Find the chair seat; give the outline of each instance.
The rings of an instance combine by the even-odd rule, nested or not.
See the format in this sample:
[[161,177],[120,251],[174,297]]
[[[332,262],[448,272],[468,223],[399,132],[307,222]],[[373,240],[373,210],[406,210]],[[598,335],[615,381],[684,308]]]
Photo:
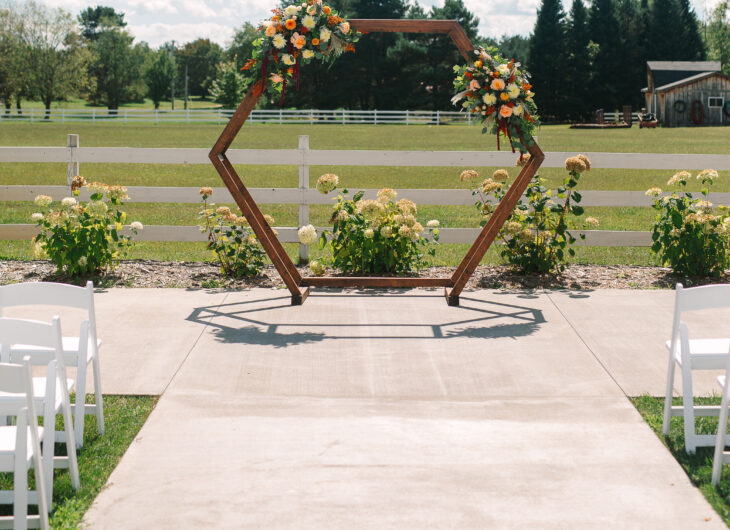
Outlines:
[[[52,360],[53,356],[52,349],[22,344],[15,344],[10,347],[11,355],[11,360],[22,360],[22,356],[31,354],[36,355],[48,354],[48,361]],[[76,365],[75,358],[79,351],[79,346],[80,338],[76,336],[63,337],[64,361],[70,365]],[[87,349],[87,365],[93,357],[94,351],[93,344],[90,337]],[[97,350],[101,347],[102,341],[97,339]]]
[[[15,456],[17,430],[17,426],[0,426],[0,469],[7,471],[11,471],[13,467],[13,463]],[[28,431],[26,439],[27,445],[26,453],[28,466],[30,464],[33,456],[32,437],[31,439],[30,427],[27,427]],[[43,427],[38,427],[39,437],[42,437],[42,433]]]
[[[710,339],[689,339],[690,353],[692,357],[692,369],[724,369],[730,346],[730,338],[714,338]],[[678,363],[681,364],[681,354],[676,351],[675,356]],[[667,349],[671,349],[671,341],[666,341],[666,345]]]
[[[33,377],[33,392],[39,414],[41,414],[43,409],[43,404],[45,400],[46,384],[46,377]],[[57,411],[60,407],[62,402],[62,392],[60,387],[56,384],[55,399],[55,408]],[[16,396],[19,400],[23,399],[19,394],[11,394],[4,392],[0,392],[0,400],[7,399],[11,399]],[[67,379],[67,389],[69,393],[72,392],[75,383],[73,379]]]

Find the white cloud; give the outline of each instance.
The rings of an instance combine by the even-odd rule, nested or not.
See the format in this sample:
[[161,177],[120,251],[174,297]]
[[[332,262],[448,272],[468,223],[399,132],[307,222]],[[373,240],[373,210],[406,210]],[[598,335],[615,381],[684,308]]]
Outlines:
[[194,17],[207,18],[214,18],[220,15],[218,12],[207,5],[205,0],[183,0],[181,5],[183,14],[190,15]]
[[183,23],[177,24],[163,23],[141,24],[129,24],[128,29],[138,40],[148,42],[150,46],[155,47],[172,40],[180,44],[200,38],[208,38],[220,44],[224,45],[232,39],[233,28],[229,26],[212,22],[204,22],[200,23]]
[[139,8],[144,11],[155,14],[165,13],[166,14],[177,14],[178,11],[174,4],[175,4],[174,0],[127,0],[126,3],[132,7]]

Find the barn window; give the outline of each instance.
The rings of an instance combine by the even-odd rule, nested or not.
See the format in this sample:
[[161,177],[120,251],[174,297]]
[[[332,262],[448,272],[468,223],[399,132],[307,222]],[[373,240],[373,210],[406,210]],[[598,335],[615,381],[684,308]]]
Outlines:
[[709,97],[708,100],[708,107],[713,108],[719,108],[723,107],[724,102],[722,97]]

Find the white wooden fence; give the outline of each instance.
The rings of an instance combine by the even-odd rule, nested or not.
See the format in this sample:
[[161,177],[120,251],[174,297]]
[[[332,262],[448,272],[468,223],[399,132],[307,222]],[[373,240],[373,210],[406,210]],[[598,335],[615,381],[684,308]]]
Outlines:
[[[220,109],[157,110],[153,109],[119,109],[115,111],[106,109],[51,109],[49,113],[44,109],[22,109],[22,114],[18,114],[14,109],[9,112],[0,112],[0,124],[5,123],[26,122],[30,123],[45,122],[70,123],[79,122],[95,124],[100,123],[108,124],[147,123],[161,124],[168,123],[182,123],[193,124],[206,123],[225,124],[233,114],[234,110]],[[298,124],[366,124],[379,125],[386,124],[421,125],[471,124],[472,117],[469,113],[436,111],[410,111],[353,110],[341,109],[335,110],[279,109],[267,110],[255,109],[247,119],[247,123]]]
[[[362,166],[467,167],[509,167],[514,165],[516,156],[509,151],[431,151],[309,150],[309,136],[299,136],[299,149],[283,150],[228,150],[228,157],[234,165],[295,165],[299,167],[299,188],[255,188],[250,190],[258,204],[299,204],[299,226],[309,224],[309,205],[332,204],[332,196],[321,194],[309,187],[309,166]],[[133,148],[79,147],[78,135],[69,135],[68,147],[0,147],[0,163],[37,162],[66,163],[68,182],[72,176],[78,174],[80,163],[209,164],[208,149]],[[730,155],[611,153],[586,153],[595,168],[676,170],[714,168],[718,170],[730,170]],[[199,187],[128,187],[132,202],[196,203],[200,201]],[[399,195],[425,205],[473,205],[474,198],[467,189],[399,189]],[[641,191],[583,191],[582,206],[625,207],[648,207],[652,200]],[[650,246],[650,232],[593,230],[586,232],[586,241],[579,240],[577,244],[591,246]],[[205,241],[197,226],[146,226],[136,239],[146,241]],[[69,195],[69,186],[46,186],[0,185],[0,201],[31,201],[39,194],[49,195],[57,200]],[[0,225],[0,240],[16,240],[29,239],[37,232],[34,224]],[[441,243],[472,243],[479,231],[475,228],[442,228]],[[564,167],[564,160],[576,153],[548,152],[542,167]],[[282,242],[298,242],[297,227],[277,227]],[[213,188],[217,203],[233,202],[228,189]],[[714,193],[710,198],[716,203],[730,203],[730,193]],[[376,198],[377,190],[367,189],[365,197]],[[300,257],[307,259],[307,247],[300,245]]]
[[[34,123],[47,121],[65,123],[81,122],[86,123],[124,124],[133,123],[182,123],[193,124],[208,123],[225,124],[233,114],[235,110],[219,109],[159,110],[151,109],[120,109],[113,111],[106,109],[52,109],[47,113],[45,109],[23,109],[20,115],[14,108],[9,112],[0,112],[0,124],[22,122]],[[365,124],[380,125],[384,124],[423,125],[471,124],[473,120],[472,114],[452,111],[416,111],[348,110],[344,109],[332,110],[304,110],[284,109],[262,110],[256,109],[247,119],[247,123],[298,124]],[[620,113],[607,113],[603,115],[607,122],[615,121]]]

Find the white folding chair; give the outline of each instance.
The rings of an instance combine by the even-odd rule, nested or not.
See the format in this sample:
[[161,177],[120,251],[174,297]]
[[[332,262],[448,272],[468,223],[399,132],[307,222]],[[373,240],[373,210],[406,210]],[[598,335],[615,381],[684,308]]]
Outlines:
[[[14,505],[12,518],[4,517],[0,518],[0,525],[5,528],[11,527],[16,530],[25,529],[30,526],[48,529],[51,492],[46,489],[46,483],[41,456],[40,437],[43,431],[38,425],[30,368],[29,364],[14,364],[0,363],[0,391],[4,396],[0,401],[0,415],[16,417],[16,424],[12,426],[0,426],[0,471],[13,473],[14,490],[0,492],[1,502]],[[28,492],[28,471],[30,467],[34,468],[36,492]],[[28,504],[37,504],[39,513],[37,516],[28,516]]]
[[[76,444],[80,448],[83,444],[85,414],[97,415],[97,429],[100,434],[104,434],[104,418],[99,359],[99,350],[101,343],[97,335],[93,290],[93,284],[90,280],[84,288],[65,284],[53,283],[27,283],[13,284],[0,287],[0,317],[3,317],[3,308],[22,306],[59,306],[80,309],[86,312],[86,318],[81,324],[78,336],[63,337],[64,360],[67,366],[73,366],[77,369],[76,382],[76,395],[74,407],[74,423]],[[21,344],[11,346],[11,360],[18,362],[27,355],[38,356],[47,363],[52,359],[53,353],[47,349]],[[88,364],[92,364],[95,399],[95,404],[86,404]]]
[[[671,417],[683,415],[685,439],[685,447],[688,454],[694,454],[697,447],[713,446],[716,436],[695,434],[695,416],[717,416],[721,408],[714,406],[695,406],[693,401],[692,370],[720,370],[725,368],[730,344],[730,332],[726,338],[689,338],[689,331],[682,319],[682,314],[689,311],[708,310],[730,307],[730,285],[711,285],[685,289],[679,282],[676,287],[674,315],[671,338],[666,344],[669,351],[669,357],[662,433],[668,436]],[[682,384],[682,406],[672,406],[675,365],[680,365]]]
[[[0,317],[0,360],[7,362],[11,344],[28,344],[50,350],[54,357],[47,365],[45,377],[32,377],[33,391],[37,411],[42,413],[45,428],[42,435],[43,451],[43,465],[46,476],[46,490],[52,491],[54,468],[68,468],[72,486],[76,490],[80,489],[80,482],[69,394],[74,384],[66,376],[62,346],[62,337],[59,317],[54,317],[50,324],[27,320]],[[54,456],[54,445],[57,440],[66,444],[67,456]],[[41,365],[40,358],[27,355],[23,361],[30,366]],[[56,417],[60,412],[63,418],[64,430],[60,432],[55,431]],[[0,400],[12,397],[0,392]]]
[[725,370],[725,374],[718,377],[718,382],[722,390],[722,396],[718,424],[717,434],[715,440],[715,447],[713,463],[712,480],[712,485],[716,487],[721,478],[722,468],[725,463],[730,463],[730,451],[725,451],[727,432],[728,408],[730,400],[729,382],[730,380],[730,355],[728,355]]

